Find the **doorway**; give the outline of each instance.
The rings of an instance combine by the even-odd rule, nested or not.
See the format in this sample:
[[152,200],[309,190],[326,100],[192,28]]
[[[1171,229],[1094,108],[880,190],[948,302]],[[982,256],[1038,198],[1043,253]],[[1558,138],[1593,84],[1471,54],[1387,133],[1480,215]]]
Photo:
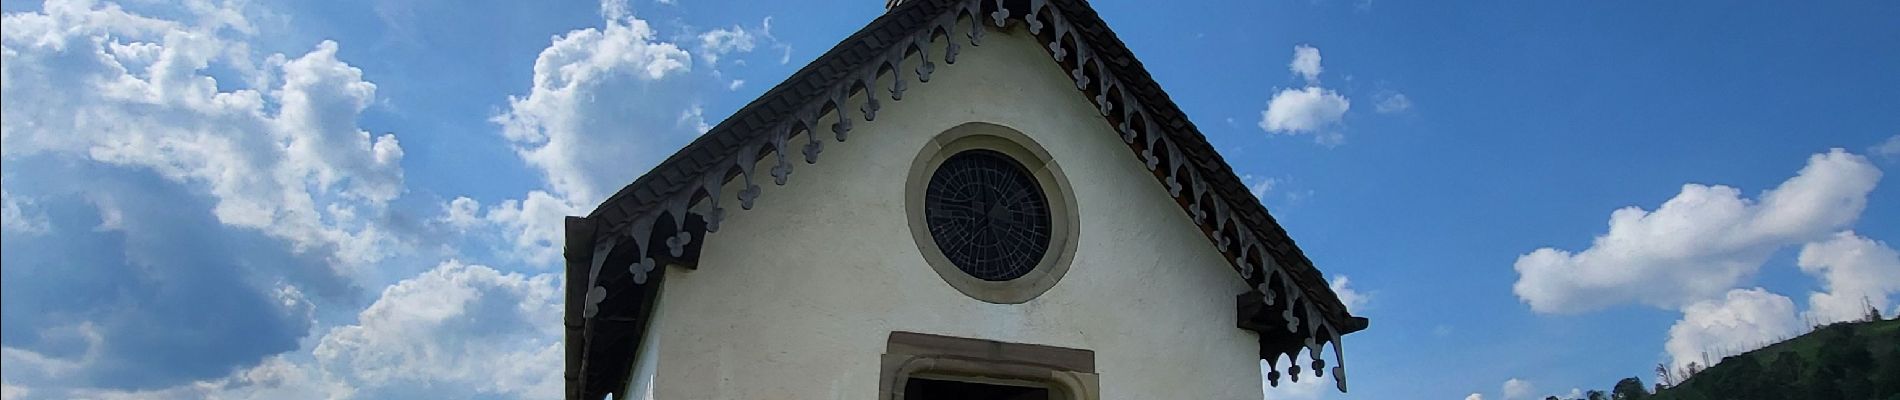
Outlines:
[[909,400],[1056,400],[1048,388],[1042,387],[977,383],[973,382],[919,378],[910,378],[905,386],[904,399]]

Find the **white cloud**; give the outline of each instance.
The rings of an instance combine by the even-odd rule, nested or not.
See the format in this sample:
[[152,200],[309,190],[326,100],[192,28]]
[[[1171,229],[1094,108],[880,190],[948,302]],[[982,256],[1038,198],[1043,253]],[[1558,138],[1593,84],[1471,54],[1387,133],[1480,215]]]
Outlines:
[[742,87],[747,82],[742,79],[734,79],[729,82],[727,86],[727,90],[735,91]]
[[[51,397],[115,399],[215,399],[460,398],[495,396],[510,398],[558,398],[562,389],[558,281],[554,274],[527,276],[451,260],[423,273],[388,286],[370,306],[358,314],[355,323],[332,328],[315,341],[307,359],[288,354],[269,357],[256,366],[240,369],[225,377],[157,389],[130,391],[93,388],[44,387],[31,390],[51,393]],[[90,356],[70,361],[10,347],[0,350],[8,380],[54,381],[77,370]],[[84,326],[73,332],[85,336]]]
[[360,391],[400,384],[419,384],[423,387],[451,387],[476,393],[524,398],[555,398],[561,391],[560,301],[553,273],[530,277],[513,273],[505,274],[487,267],[448,261],[428,271],[385,288],[380,298],[359,314],[356,324],[334,328],[321,338],[312,353],[327,372],[348,378]]
[[0,380],[0,400],[6,400],[23,399],[31,394],[31,390],[27,388],[16,386]]
[[484,218],[489,222],[496,224],[504,229],[512,242],[515,257],[541,267],[549,267],[555,265],[559,258],[565,235],[564,227],[566,215],[583,215],[587,210],[580,205],[543,191],[536,190],[527,194],[525,200],[508,199],[490,209]]
[[759,38],[740,26],[735,25],[729,28],[720,28],[702,33],[698,36],[699,44],[697,55],[709,65],[716,65],[719,56],[730,53],[740,53],[753,51]]
[[15,234],[30,234],[45,233],[49,228],[49,224],[44,215],[37,213],[31,199],[21,199],[0,188],[0,231]]
[[466,197],[458,197],[443,206],[443,216],[439,219],[444,223],[460,231],[466,231],[483,221],[478,215],[480,207],[479,201]]
[[1319,49],[1308,45],[1301,44],[1295,46],[1292,60],[1288,66],[1291,71],[1300,76],[1310,85],[1317,85],[1319,76],[1323,70],[1321,63],[1321,57]]
[[294,363],[283,357],[270,357],[256,366],[239,370],[226,377],[159,389],[127,391],[92,388],[81,388],[65,390],[66,395],[75,398],[140,400],[159,399],[333,399],[354,397],[354,391],[348,384],[307,365]]
[[[609,20],[613,20],[625,18],[631,15],[631,8],[627,0],[600,0],[599,11],[600,15]],[[662,1],[662,3],[671,4],[671,1]]]
[[[393,135],[372,135],[354,123],[375,96],[375,85],[362,79],[361,71],[336,59],[337,45],[326,40],[304,55],[254,57],[240,40],[255,30],[231,5],[193,7],[199,26],[129,14],[113,4],[55,0],[43,4],[43,11],[6,14],[4,96],[36,100],[4,102],[0,137],[7,160],[42,154],[150,170],[175,183],[207,191],[217,200],[212,212],[224,224],[257,230],[292,243],[300,252],[323,248],[338,264],[363,265],[383,258],[393,238],[368,220],[344,221],[359,212],[376,213],[402,192],[401,148]],[[227,91],[206,70],[216,66],[237,72]]]
[[1242,177],[1243,182],[1246,182],[1251,193],[1257,198],[1264,200],[1266,195],[1273,190],[1276,186],[1280,184],[1281,180],[1277,178],[1267,177],[1259,177],[1249,174]]
[[1363,312],[1365,307],[1371,299],[1370,293],[1362,293],[1349,287],[1350,283],[1349,277],[1345,275],[1336,275],[1330,280],[1329,287],[1334,291],[1341,302],[1347,306],[1349,310],[1357,310]]
[[526,96],[510,96],[508,109],[493,119],[529,166],[540,169],[554,195],[580,203],[598,202],[695,136],[691,131],[674,128],[670,123],[682,107],[678,95],[688,91],[675,77],[687,72],[692,58],[676,44],[656,40],[653,29],[644,21],[636,19],[607,20],[605,28],[578,29],[556,37],[534,62],[533,85]]
[[1286,134],[1312,133],[1339,123],[1351,106],[1350,100],[1334,91],[1317,87],[1294,88],[1284,89],[1270,99],[1267,109],[1262,112],[1259,127],[1271,133]]
[[1611,213],[1608,232],[1595,238],[1590,248],[1577,252],[1545,247],[1520,256],[1513,266],[1520,276],[1512,291],[1538,313],[1582,312],[1632,302],[1672,308],[1718,297],[1755,272],[1776,249],[1822,238],[1856,221],[1881,173],[1863,157],[1837,149],[1812,156],[1796,176],[1753,199],[1742,199],[1740,190],[1728,186],[1684,185],[1680,193],[1652,212],[1632,206]]
[[1873,147],[1869,151],[1873,154],[1878,155],[1883,157],[1892,158],[1900,157],[1900,135],[1895,135],[1888,138],[1881,143]]
[[1271,134],[1294,134],[1313,133],[1317,143],[1330,147],[1344,143],[1344,135],[1335,129],[1351,106],[1350,100],[1336,91],[1319,86],[1319,76],[1322,72],[1321,57],[1318,48],[1306,45],[1296,45],[1293,58],[1288,66],[1290,71],[1303,77],[1306,87],[1282,89],[1271,97],[1266,109],[1262,111],[1258,126]]
[[695,104],[684,109],[675,124],[682,127],[691,127],[696,134],[704,134],[710,131],[711,127],[705,120],[703,106]]
[[1722,299],[1696,302],[1683,308],[1683,317],[1670,328],[1664,349],[1672,357],[1672,365],[1681,366],[1693,361],[1705,365],[1727,355],[1737,354],[1795,336],[1801,328],[1796,316],[1793,302],[1787,297],[1768,292],[1761,288],[1729,290]]
[[1483,400],[1482,394],[1478,393],[1471,393],[1465,397],[1465,400]]
[[1384,92],[1376,96],[1375,111],[1384,114],[1390,114],[1403,112],[1408,110],[1412,107],[1412,103],[1407,96],[1402,93],[1394,92]]
[[1819,276],[1828,291],[1811,293],[1806,314],[1811,323],[1826,323],[1858,319],[1866,315],[1864,307],[1870,305],[1884,312],[1892,312],[1891,296],[1900,290],[1900,254],[1885,243],[1862,237],[1851,232],[1840,232],[1825,240],[1807,244],[1801,250],[1797,263],[1802,271]]
[[1506,381],[1502,386],[1502,397],[1506,400],[1519,400],[1532,399],[1535,390],[1533,386],[1529,381],[1518,378],[1513,378]]

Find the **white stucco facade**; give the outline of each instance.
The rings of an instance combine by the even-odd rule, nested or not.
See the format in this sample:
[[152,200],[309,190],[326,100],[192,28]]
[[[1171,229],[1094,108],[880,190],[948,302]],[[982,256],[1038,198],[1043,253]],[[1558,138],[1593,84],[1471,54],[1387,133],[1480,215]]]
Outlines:
[[[879,360],[890,332],[902,331],[1094,350],[1101,399],[1258,399],[1262,397],[1255,335],[1235,327],[1235,296],[1248,288],[1042,48],[1017,25],[1008,32],[991,31],[981,46],[964,46],[956,65],[939,65],[930,83],[912,82],[902,101],[889,101],[887,91],[876,122],[858,122],[846,143],[829,140],[817,165],[798,162],[787,186],[766,183],[754,210],[729,208],[727,221],[705,242],[697,271],[675,267],[667,273],[633,381],[635,394],[650,390],[657,399],[872,399],[878,395]],[[1077,206],[1077,248],[1065,276],[1050,290],[1023,304],[997,304],[976,300],[954,289],[927,265],[912,234],[905,198],[912,162],[935,135],[970,121],[1008,126],[1037,142],[1062,169]],[[732,199],[739,184],[733,183],[722,196]],[[915,65],[905,65],[899,73],[910,74]]]

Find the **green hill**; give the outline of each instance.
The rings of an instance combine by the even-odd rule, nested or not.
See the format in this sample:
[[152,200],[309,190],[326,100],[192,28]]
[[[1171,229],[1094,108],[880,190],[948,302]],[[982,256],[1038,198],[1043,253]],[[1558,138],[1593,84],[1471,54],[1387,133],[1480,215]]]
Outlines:
[[1653,394],[1640,393],[1641,383],[1633,378],[1620,382],[1611,397],[1622,399],[1673,400],[1803,400],[1900,400],[1900,319],[1839,323],[1823,327],[1798,337],[1739,355],[1728,357],[1673,387],[1665,388]]

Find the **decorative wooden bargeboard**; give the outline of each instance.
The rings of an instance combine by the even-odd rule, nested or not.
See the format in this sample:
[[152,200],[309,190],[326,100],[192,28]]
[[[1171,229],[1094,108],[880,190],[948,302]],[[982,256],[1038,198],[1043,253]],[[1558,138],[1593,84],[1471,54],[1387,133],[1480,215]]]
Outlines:
[[[1115,132],[1253,290],[1236,295],[1238,327],[1259,333],[1261,358],[1272,365],[1266,379],[1276,387],[1282,376],[1298,381],[1303,366],[1276,364],[1283,355],[1294,361],[1305,350],[1313,376],[1331,374],[1341,392],[1346,388],[1341,336],[1364,329],[1368,320],[1351,315],[1302,252],[1102,20],[1081,0],[915,0],[893,2],[892,9],[608,199],[586,218],[570,217],[567,223],[567,398],[592,400],[624,389],[639,338],[649,320],[665,264],[696,268],[700,244],[713,239],[733,202],[746,211],[760,200],[762,180],[785,186],[793,175],[796,157],[811,165],[819,162],[827,140],[847,141],[856,118],[874,122],[885,100],[902,101],[912,79],[926,84],[937,67],[953,65],[965,47],[982,45],[987,25],[1001,30],[1019,24],[1042,41],[1053,63],[1067,71],[1079,93],[1089,97],[1111,131]],[[722,188],[737,181],[741,187],[734,199],[722,199]],[[1322,348],[1331,346],[1331,369]],[[754,169],[762,160],[770,163],[764,172]],[[913,58],[911,70],[898,70]],[[829,116],[835,123],[817,126]]]

